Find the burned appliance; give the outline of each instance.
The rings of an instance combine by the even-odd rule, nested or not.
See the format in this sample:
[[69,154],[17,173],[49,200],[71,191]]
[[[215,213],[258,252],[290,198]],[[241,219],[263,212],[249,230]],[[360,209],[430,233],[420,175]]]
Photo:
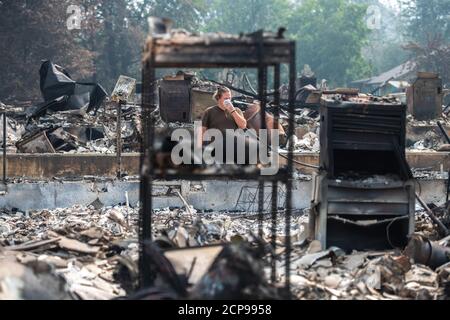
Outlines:
[[407,89],[408,108],[410,113],[418,120],[432,120],[441,117],[442,113],[443,97],[442,81],[436,73],[418,72],[417,78],[411,87]]
[[171,80],[162,80],[159,88],[160,106],[161,118],[166,122],[176,122],[187,123],[191,122],[191,84],[189,80],[169,79]]
[[343,99],[340,95],[322,98],[321,109],[321,153],[320,157],[321,171],[314,179],[312,209],[310,219],[310,235],[321,242],[323,247],[336,246],[348,251],[355,250],[379,250],[403,247],[407,244],[407,237],[414,232],[415,190],[413,178],[405,157],[406,105],[382,102],[373,98],[362,99],[357,96]]

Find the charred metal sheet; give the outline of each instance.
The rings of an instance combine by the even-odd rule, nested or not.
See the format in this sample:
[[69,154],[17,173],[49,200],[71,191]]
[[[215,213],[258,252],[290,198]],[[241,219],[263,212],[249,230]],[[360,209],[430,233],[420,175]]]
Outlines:
[[49,61],[44,61],[41,66],[40,71],[40,87],[43,98],[47,102],[51,101],[67,95],[68,99],[65,103],[52,104],[46,107],[44,112],[48,109],[54,111],[61,111],[85,109],[88,113],[92,110],[97,111],[103,102],[107,95],[106,91],[102,87],[101,85],[94,83],[84,83],[73,80],[68,72],[63,68]]
[[67,152],[72,150],[76,150],[78,146],[76,139],[77,138],[66,131],[62,128],[57,128],[59,129],[47,131],[47,136],[55,151],[63,151]]

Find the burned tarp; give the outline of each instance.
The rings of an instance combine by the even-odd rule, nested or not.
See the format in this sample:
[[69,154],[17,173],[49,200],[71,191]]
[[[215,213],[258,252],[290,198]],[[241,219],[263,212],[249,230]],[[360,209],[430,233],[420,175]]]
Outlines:
[[62,67],[47,60],[42,63],[40,70],[40,88],[45,102],[35,107],[32,112],[31,117],[36,117],[45,114],[47,110],[55,111],[86,110],[86,112],[97,111],[107,95],[106,91],[99,84],[78,82],[72,79],[69,73]]

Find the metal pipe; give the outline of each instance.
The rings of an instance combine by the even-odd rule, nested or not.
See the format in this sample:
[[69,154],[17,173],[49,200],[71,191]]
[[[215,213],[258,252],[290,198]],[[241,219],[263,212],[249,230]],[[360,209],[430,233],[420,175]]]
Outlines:
[[427,205],[420,196],[416,193],[416,197],[421,205],[426,211],[430,217],[433,222],[437,225],[441,233],[445,236],[449,235],[450,234],[449,231],[443,223],[435,216],[433,212]]

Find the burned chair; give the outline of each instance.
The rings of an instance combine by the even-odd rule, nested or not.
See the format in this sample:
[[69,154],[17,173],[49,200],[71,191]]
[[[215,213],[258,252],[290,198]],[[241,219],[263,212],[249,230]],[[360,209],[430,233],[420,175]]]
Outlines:
[[319,174],[314,177],[312,208],[310,219],[310,235],[321,242],[323,247],[337,246],[348,251],[355,250],[380,250],[406,246],[408,236],[414,232],[415,190],[411,171],[406,161],[405,150],[406,106],[393,103],[378,102],[372,99],[362,100],[357,98],[343,99],[334,97],[335,99],[323,98],[321,109],[321,153],[320,157],[321,169]]

